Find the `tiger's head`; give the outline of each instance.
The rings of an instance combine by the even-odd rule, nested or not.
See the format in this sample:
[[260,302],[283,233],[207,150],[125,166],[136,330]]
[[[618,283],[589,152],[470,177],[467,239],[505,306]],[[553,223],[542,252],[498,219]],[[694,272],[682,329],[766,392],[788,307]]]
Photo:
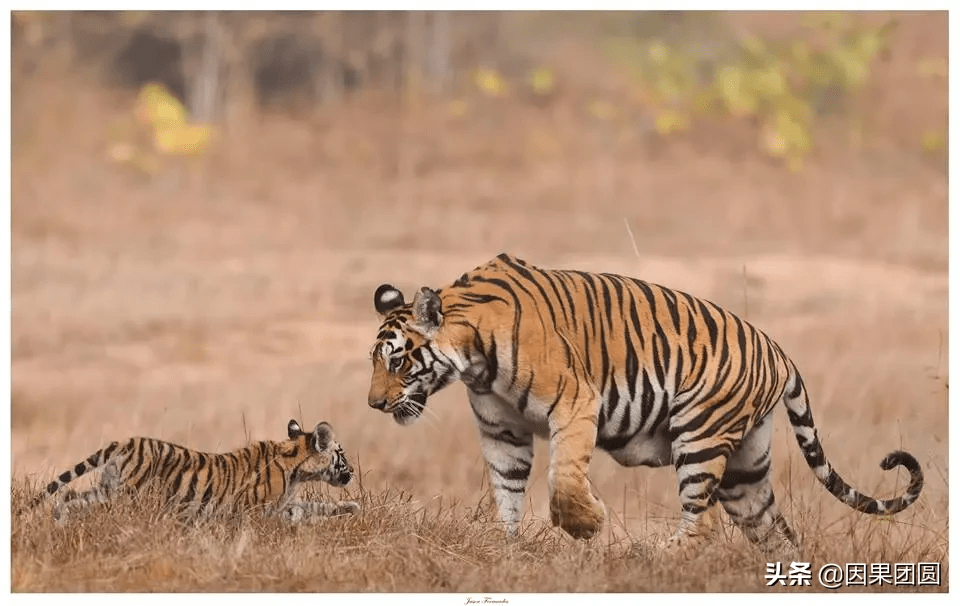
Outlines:
[[417,420],[426,406],[427,397],[451,382],[457,374],[452,362],[443,352],[442,334],[443,318],[439,293],[426,287],[420,289],[410,304],[406,302],[401,291],[388,284],[382,284],[376,291],[374,297],[375,309],[383,320],[371,353],[373,372],[368,400],[369,406],[390,414],[398,424],[407,425]]
[[326,422],[319,422],[312,432],[304,432],[296,420],[291,419],[288,423],[288,437],[296,452],[302,457],[294,469],[295,479],[300,482],[323,481],[337,487],[347,485],[352,479],[354,470],[347,460],[342,447],[335,439],[332,427]]

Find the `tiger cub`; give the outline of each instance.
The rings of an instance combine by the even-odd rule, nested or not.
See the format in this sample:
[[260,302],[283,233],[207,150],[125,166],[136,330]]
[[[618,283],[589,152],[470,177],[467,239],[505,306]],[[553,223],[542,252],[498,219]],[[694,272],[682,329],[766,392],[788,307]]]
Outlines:
[[196,518],[216,513],[236,513],[260,507],[267,516],[276,516],[287,522],[296,523],[308,518],[358,513],[358,503],[347,501],[331,503],[293,500],[293,491],[299,483],[323,481],[335,486],[344,486],[352,480],[353,470],[328,423],[322,421],[310,432],[304,432],[294,419],[288,422],[288,439],[284,441],[260,441],[228,453],[204,453],[151,437],[135,437],[122,442],[113,442],[58,476],[27,507],[33,509],[73,480],[102,466],[100,479],[90,490],[80,493],[69,489],[53,510],[57,524],[64,524],[70,515],[95,503],[110,502],[118,493],[141,494],[148,488],[157,489],[164,503],[173,508],[178,517]]

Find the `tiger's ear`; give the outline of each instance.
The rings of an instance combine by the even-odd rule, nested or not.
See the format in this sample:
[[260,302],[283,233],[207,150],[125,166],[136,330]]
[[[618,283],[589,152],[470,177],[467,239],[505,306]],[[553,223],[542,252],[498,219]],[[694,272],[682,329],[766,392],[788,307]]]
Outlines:
[[374,297],[375,309],[381,315],[385,315],[390,311],[405,304],[404,295],[400,290],[389,284],[382,284],[376,289]]
[[333,436],[331,426],[325,422],[319,422],[312,433],[312,440],[313,448],[318,452],[322,452],[326,450]]
[[292,439],[297,437],[303,433],[301,428],[295,419],[291,419],[288,424],[288,438]]
[[437,292],[427,287],[422,287],[415,296],[413,302],[414,317],[416,324],[415,328],[427,338],[432,338],[440,327],[442,323],[441,301]]

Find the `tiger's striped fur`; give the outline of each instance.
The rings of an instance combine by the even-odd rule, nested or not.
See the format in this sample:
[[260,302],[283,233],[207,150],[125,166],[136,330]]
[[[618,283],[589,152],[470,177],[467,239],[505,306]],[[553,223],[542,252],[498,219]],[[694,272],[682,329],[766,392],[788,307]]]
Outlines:
[[665,543],[672,547],[697,534],[701,515],[717,500],[750,540],[767,546],[775,534],[797,547],[797,538],[777,508],[770,480],[771,410],[782,400],[807,464],[832,495],[852,508],[870,514],[891,514],[904,510],[920,496],[924,477],[916,458],[905,452],[892,452],[880,463],[884,470],[905,466],[911,479],[904,495],[886,501],[868,497],[850,487],[828,463],[815,429],[805,385],[794,363],[773,340],[755,327],[709,301],[637,279],[605,273],[541,269],[504,253],[439,290],[423,287],[409,304],[398,289],[384,283],[375,292],[375,308],[383,319],[372,352],[373,370],[368,403],[405,425],[422,414],[428,396],[457,379],[466,384],[500,516],[511,534],[516,533],[532,461],[534,435],[550,440],[549,490],[552,521],[575,537],[590,538],[602,527],[606,510],[590,489],[587,473],[595,447],[607,452],[623,466],[676,466],[682,513],[678,529]]
[[330,516],[358,512],[360,507],[353,502],[320,503],[293,500],[294,488],[301,483],[323,481],[335,486],[344,486],[352,480],[353,470],[327,422],[320,422],[312,432],[303,432],[296,420],[289,420],[287,441],[260,441],[229,453],[204,453],[151,437],[135,437],[122,442],[113,442],[58,476],[28,505],[32,510],[73,480],[95,469],[102,468],[99,481],[89,490],[79,494],[71,490],[55,508],[54,515],[58,523],[64,523],[69,514],[95,503],[108,502],[120,492],[140,494],[153,489],[180,517],[241,512],[262,506],[265,513],[295,523],[312,516]]

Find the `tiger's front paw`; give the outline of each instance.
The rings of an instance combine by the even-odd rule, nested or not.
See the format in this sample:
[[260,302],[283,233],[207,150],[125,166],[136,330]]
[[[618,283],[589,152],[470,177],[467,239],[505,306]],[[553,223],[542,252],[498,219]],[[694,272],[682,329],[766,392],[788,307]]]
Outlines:
[[688,558],[694,555],[704,548],[709,542],[708,537],[700,534],[693,534],[683,531],[678,531],[671,536],[660,541],[657,546],[661,555],[677,558]]
[[358,503],[351,501],[342,501],[337,504],[338,506],[336,515],[353,515],[359,513],[361,509]]
[[550,500],[551,519],[554,526],[559,526],[574,538],[581,539],[589,539],[596,535],[602,528],[606,513],[604,505],[586,489],[574,490],[566,490],[556,489]]

